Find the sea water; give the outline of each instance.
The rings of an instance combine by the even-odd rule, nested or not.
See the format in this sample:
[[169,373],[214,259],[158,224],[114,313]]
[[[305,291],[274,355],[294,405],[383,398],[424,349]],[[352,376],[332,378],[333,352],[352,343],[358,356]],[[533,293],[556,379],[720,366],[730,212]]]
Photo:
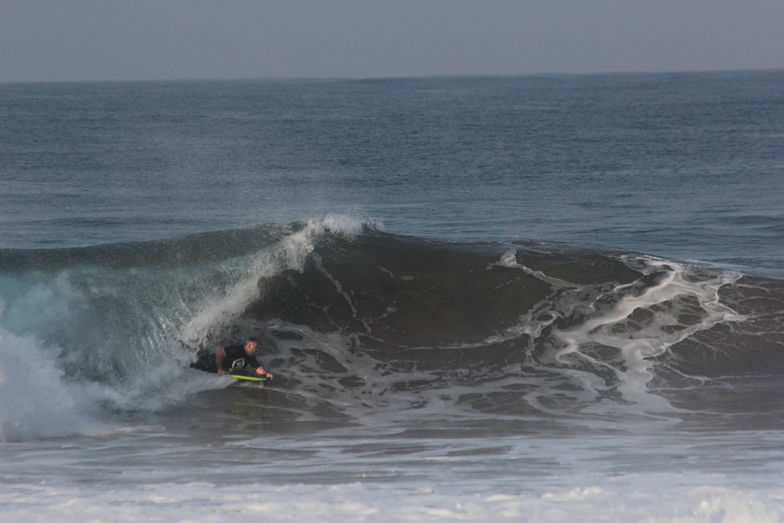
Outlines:
[[[5,521],[288,521],[781,521],[784,515],[784,75],[782,71],[726,73],[304,81],[0,84],[0,517]],[[188,368],[198,352],[236,343],[248,335],[261,339],[260,359],[276,376],[268,385],[243,384]]]

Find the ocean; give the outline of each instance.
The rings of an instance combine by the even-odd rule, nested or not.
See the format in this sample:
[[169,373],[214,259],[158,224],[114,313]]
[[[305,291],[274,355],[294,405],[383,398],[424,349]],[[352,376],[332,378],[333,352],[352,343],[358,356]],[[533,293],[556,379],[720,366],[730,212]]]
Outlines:
[[[342,80],[277,80],[0,84],[0,518],[4,521],[528,521],[769,522],[784,517],[784,71]],[[261,339],[260,361],[276,375],[268,384],[242,383],[189,368],[198,355],[250,337]]]

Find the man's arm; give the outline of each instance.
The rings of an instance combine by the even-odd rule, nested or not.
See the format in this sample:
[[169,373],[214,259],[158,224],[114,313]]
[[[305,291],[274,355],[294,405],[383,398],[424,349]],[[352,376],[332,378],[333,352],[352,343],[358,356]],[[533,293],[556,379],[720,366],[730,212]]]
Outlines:
[[261,364],[257,364],[259,365],[254,369],[254,374],[257,376],[261,377],[265,377],[269,379],[273,379],[273,374],[268,371]]
[[216,353],[215,358],[217,369],[218,369],[217,374],[220,376],[227,374],[223,368],[223,362],[226,356],[225,348],[220,348]]

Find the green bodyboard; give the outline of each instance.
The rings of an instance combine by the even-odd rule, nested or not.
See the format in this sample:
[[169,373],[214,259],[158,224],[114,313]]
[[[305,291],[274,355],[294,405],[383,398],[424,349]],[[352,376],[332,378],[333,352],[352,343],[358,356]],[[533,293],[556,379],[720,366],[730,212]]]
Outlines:
[[227,374],[225,375],[238,380],[252,381],[257,382],[261,382],[268,381],[268,378],[264,377],[251,376],[234,374]]

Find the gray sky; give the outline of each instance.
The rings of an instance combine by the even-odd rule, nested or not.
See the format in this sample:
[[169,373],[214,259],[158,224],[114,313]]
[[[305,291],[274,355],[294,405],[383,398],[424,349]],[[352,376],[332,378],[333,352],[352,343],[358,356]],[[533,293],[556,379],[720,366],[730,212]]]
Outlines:
[[142,80],[200,78],[340,77],[358,78],[403,76],[724,70],[784,68],[784,0],[393,0],[283,0],[279,1],[193,0],[0,0],[0,81]]

